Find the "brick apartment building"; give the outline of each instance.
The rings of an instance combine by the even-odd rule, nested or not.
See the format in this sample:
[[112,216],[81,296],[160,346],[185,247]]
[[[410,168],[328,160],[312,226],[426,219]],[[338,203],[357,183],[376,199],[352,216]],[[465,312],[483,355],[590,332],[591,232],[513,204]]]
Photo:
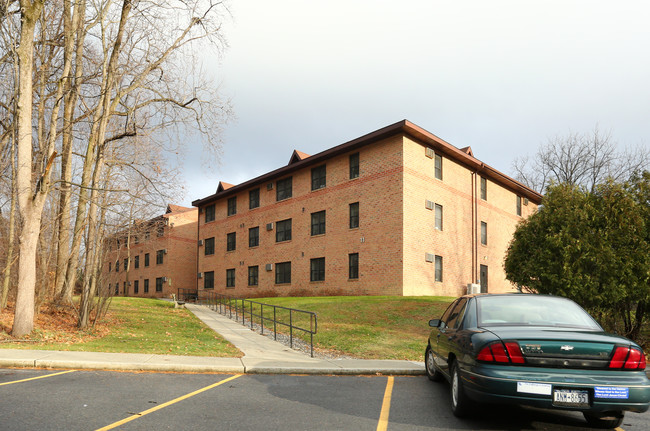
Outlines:
[[197,224],[198,212],[197,208],[188,208],[175,205],[168,205],[166,213],[150,220],[136,222],[126,231],[121,232],[108,241],[108,246],[104,260],[103,285],[108,287],[111,294],[128,296],[168,298],[180,288],[194,289],[196,285],[197,245]]
[[499,292],[515,289],[505,278],[502,260],[517,223],[536,211],[542,196],[475,158],[470,147],[459,149],[405,120],[311,156],[294,150],[288,165],[238,185],[220,182],[216,194],[192,202],[199,212],[198,233],[198,289],[245,297],[269,295],[457,295],[465,292],[470,284],[479,284],[481,291]]

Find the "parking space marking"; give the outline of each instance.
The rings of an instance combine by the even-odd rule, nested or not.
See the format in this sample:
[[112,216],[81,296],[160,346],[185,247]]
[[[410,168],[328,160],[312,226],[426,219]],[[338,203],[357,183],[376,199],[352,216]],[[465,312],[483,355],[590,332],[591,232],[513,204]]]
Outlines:
[[133,415],[122,420],[98,429],[95,431],[104,431],[113,429],[119,426],[166,407],[191,397],[235,379],[242,376],[244,374],[238,374],[200,389],[164,403],[152,408]]
[[77,370],[70,370],[66,371],[40,376],[24,379],[13,381],[8,382],[0,383],[0,386],[8,385],[18,383],[30,381],[40,379],[51,377],[68,373],[74,372]]
[[394,382],[394,377],[389,375],[384,395],[380,416],[377,428],[377,431],[385,431],[387,430],[390,407],[392,397],[392,393]]

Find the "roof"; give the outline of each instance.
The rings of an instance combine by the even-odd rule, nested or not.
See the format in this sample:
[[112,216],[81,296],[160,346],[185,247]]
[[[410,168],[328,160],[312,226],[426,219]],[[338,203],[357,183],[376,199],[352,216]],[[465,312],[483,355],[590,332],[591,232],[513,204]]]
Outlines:
[[285,176],[308,166],[315,165],[338,155],[343,154],[374,143],[392,136],[403,134],[429,147],[464,165],[470,169],[512,190],[536,204],[541,203],[542,195],[530,188],[475,158],[470,147],[459,149],[424,129],[406,120],[398,122],[311,156],[301,152],[294,150],[288,165],[282,167],[232,187],[220,189],[214,194],[192,202],[192,206],[199,207],[245,190]]
[[166,214],[191,211],[195,210],[195,208],[185,207],[177,205],[172,204],[168,204],[165,214]]

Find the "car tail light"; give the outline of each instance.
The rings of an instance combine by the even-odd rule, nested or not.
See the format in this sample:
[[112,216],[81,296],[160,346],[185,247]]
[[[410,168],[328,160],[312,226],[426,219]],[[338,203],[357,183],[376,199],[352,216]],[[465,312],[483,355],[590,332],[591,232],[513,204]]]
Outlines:
[[521,352],[520,347],[517,342],[511,341],[504,343],[497,341],[487,345],[480,350],[477,356],[477,360],[487,362],[524,364],[525,360]]
[[639,349],[627,346],[617,346],[608,367],[611,369],[640,370],[644,370],[646,367],[646,361],[643,352]]

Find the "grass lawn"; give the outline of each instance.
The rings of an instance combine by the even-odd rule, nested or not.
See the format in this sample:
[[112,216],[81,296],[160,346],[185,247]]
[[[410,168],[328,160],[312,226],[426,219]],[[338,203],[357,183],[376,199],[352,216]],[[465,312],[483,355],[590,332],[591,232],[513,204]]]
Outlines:
[[[428,321],[433,318],[439,318],[446,308],[455,298],[446,297],[349,297],[303,297],[259,298],[254,301],[315,312],[318,318],[318,331],[314,338],[315,348],[335,351],[347,355],[367,359],[394,359],[422,361],[427,338],[430,331]],[[309,320],[298,323],[309,329]],[[299,332],[297,336],[306,339]]]
[[[230,357],[242,357],[241,352],[205,325],[188,310],[183,308],[175,309],[172,302],[150,299],[114,297],[112,301],[108,316],[93,333],[81,332],[60,323],[70,319],[58,318],[58,324],[40,324],[37,319],[37,328],[27,341],[14,342],[7,336],[1,337],[0,348],[27,348],[31,349],[102,352],[141,353],[199,356]],[[11,328],[5,324],[2,329]]]

